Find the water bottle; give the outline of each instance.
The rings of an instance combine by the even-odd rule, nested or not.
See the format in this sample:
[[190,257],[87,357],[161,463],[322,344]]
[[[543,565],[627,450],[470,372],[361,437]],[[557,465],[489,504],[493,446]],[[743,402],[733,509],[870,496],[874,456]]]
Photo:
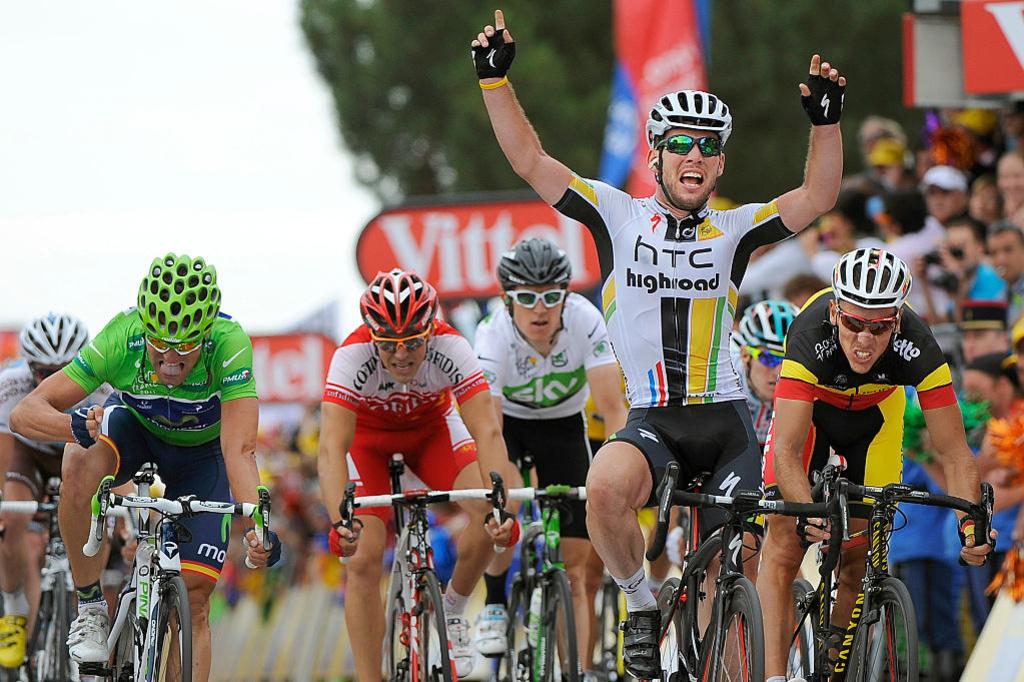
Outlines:
[[530,647],[537,647],[541,625],[542,593],[540,586],[533,588],[531,596],[527,626],[527,640]]

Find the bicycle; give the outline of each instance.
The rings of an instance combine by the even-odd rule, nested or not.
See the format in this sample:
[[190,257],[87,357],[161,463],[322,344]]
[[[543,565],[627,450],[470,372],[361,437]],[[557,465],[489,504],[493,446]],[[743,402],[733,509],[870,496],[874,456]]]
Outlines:
[[597,631],[596,642],[598,662],[594,672],[597,678],[605,682],[617,682],[624,679],[624,672],[622,654],[622,633],[619,624],[626,618],[625,601],[620,589],[609,574],[605,572],[598,597],[597,612]]
[[[509,620],[507,632],[508,650],[498,661],[498,679],[504,682],[523,682],[537,680],[567,680],[575,682],[582,678],[571,589],[560,550],[560,503],[569,500],[586,500],[586,488],[551,484],[544,489],[529,487],[508,490],[508,499],[527,502],[523,509],[523,535],[519,548],[519,569],[512,578],[508,608]],[[528,475],[533,466],[532,458],[527,454],[522,460],[523,480],[529,480]]]
[[401,491],[401,477],[405,470],[404,459],[396,453],[388,464],[393,493],[389,495],[355,497],[355,483],[348,483],[340,506],[340,524],[351,531],[356,523],[363,525],[354,515],[354,509],[392,506],[395,512],[396,545],[387,594],[383,648],[383,663],[386,679],[397,682],[448,682],[454,679],[454,666],[447,634],[440,582],[434,569],[433,552],[429,540],[428,505],[469,500],[490,500],[498,520],[504,513],[505,497],[504,484],[499,474],[491,473],[492,488],[439,491],[420,489]]
[[89,539],[83,549],[85,556],[95,556],[101,548],[108,512],[117,507],[131,509],[132,529],[138,542],[130,576],[119,595],[107,642],[110,666],[99,663],[85,663],[78,665],[81,675],[93,675],[119,682],[191,682],[192,672],[191,657],[192,647],[191,616],[186,585],[181,575],[179,541],[189,542],[191,538],[178,520],[197,513],[211,513],[255,518],[257,535],[266,550],[270,550],[270,494],[266,487],[258,486],[258,504],[202,501],[188,495],[175,500],[148,497],[155,478],[156,466],[147,462],[133,478],[140,495],[124,496],[112,493],[114,476],[104,477],[92,499]]
[[57,520],[60,479],[55,477],[48,480],[46,487],[46,501],[0,501],[0,512],[11,513],[42,514],[48,533],[40,582],[40,600],[34,628],[28,643],[25,663],[16,671],[5,671],[2,679],[29,680],[36,682],[77,682],[79,678],[78,666],[70,659],[66,642],[74,609],[74,587],[69,563]]
[[[879,487],[853,484],[840,475],[846,464],[836,456],[819,476],[812,491],[813,495],[835,500],[829,541],[818,546],[820,584],[812,590],[806,580],[794,583],[794,597],[797,620],[789,657],[791,674],[804,676],[809,682],[853,680],[886,680],[916,682],[918,675],[918,650],[916,616],[910,595],[902,581],[890,575],[888,567],[888,540],[901,502],[955,509],[970,515],[975,522],[975,537],[989,538],[993,508],[993,490],[989,483],[981,483],[981,503],[976,504],[960,498],[918,490],[899,482]],[[867,547],[866,572],[849,623],[840,634],[831,626],[831,613],[834,603],[833,575],[840,560],[842,548],[849,546],[865,538]],[[851,536],[848,529],[850,517],[868,520],[867,530]],[[871,502],[849,501],[868,498]]]
[[[759,682],[764,679],[764,633],[760,602],[753,584],[742,572],[743,533],[748,531],[748,518],[765,513],[793,516],[820,516],[826,513],[826,505],[796,503],[762,499],[760,491],[738,491],[734,497],[687,492],[698,487],[710,473],[701,473],[683,490],[676,490],[679,473],[679,463],[671,462],[655,492],[659,503],[654,542],[645,556],[651,561],[664,550],[671,507],[675,505],[689,505],[691,520],[698,508],[719,508],[727,513],[726,521],[719,531],[693,547],[694,538],[689,534],[681,578],[668,579],[659,592],[657,601],[662,614],[660,640],[664,680],[741,680]],[[701,622],[700,611],[708,596],[703,587],[716,556],[719,560],[719,572],[715,580],[715,593],[710,606],[711,615],[706,625]]]

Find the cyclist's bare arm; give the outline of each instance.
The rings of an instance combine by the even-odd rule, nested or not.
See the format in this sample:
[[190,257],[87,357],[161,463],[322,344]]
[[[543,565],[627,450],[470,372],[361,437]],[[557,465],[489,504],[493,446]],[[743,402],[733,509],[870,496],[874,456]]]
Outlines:
[[[791,232],[800,232],[821,215],[833,208],[838,197],[843,170],[843,153],[840,126],[838,123],[830,125],[812,125],[803,185],[777,198],[780,219]],[[846,86],[846,79],[829,63],[815,54],[810,61],[809,75],[826,77],[842,86]],[[806,84],[800,83],[801,95],[807,96],[811,93]]]
[[229,482],[234,499],[239,502],[258,503],[257,488],[261,482],[255,456],[255,451],[257,438],[259,409],[257,397],[244,397],[222,403],[221,431],[220,442]]
[[491,397],[498,425],[499,430],[503,429],[503,400],[500,396],[496,396],[492,394]]
[[773,449],[775,454],[775,474],[784,499],[796,502],[811,502],[811,490],[804,467],[801,454],[812,424],[813,403],[800,400],[777,398],[775,404],[774,424],[771,436]]
[[587,371],[587,381],[593,397],[597,412],[604,420],[606,432],[609,436],[625,426],[626,418],[626,411],[621,390],[621,376],[619,366],[614,363],[596,366]]
[[973,501],[979,501],[980,481],[977,463],[967,444],[959,405],[954,404],[923,410],[932,448],[937,464],[942,468],[950,495]]
[[6,478],[6,474],[9,469],[13,455],[15,444],[15,439],[11,434],[0,434],[0,494],[2,494],[3,485]]
[[[495,413],[494,400],[489,391],[480,391],[459,405],[461,417],[477,446],[477,461],[481,474],[481,480],[485,486],[490,484],[490,471],[498,472],[506,480],[514,480],[514,469],[509,460],[503,437],[501,425]],[[508,518],[499,529],[488,528],[493,540],[498,544],[507,544],[513,521]]]
[[42,382],[13,409],[10,419],[11,430],[27,438],[39,441],[75,442],[71,429],[71,417],[63,412],[85,399],[87,394],[83,389],[63,372],[56,372]]
[[[483,99],[498,143],[516,174],[523,178],[546,203],[554,205],[562,198],[572,178],[572,172],[563,164],[545,153],[537,134],[530,124],[510,84],[491,89],[482,89]],[[495,11],[495,26],[488,25],[472,42],[473,47],[482,46],[486,48],[496,32],[505,31],[505,41],[513,42],[511,34],[507,31],[501,9]],[[500,82],[500,78],[485,78],[480,81],[484,85]]]
[[[326,401],[321,404],[321,425],[317,466],[322,498],[332,524],[340,520],[339,507],[349,480],[346,456],[354,439],[357,415],[354,411],[335,403]],[[347,529],[342,528],[338,531],[344,536],[348,533]]]

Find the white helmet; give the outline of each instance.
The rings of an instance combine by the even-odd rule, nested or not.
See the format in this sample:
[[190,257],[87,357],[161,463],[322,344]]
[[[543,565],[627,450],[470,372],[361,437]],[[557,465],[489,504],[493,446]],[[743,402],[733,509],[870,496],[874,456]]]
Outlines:
[[651,110],[646,125],[647,140],[650,148],[654,149],[655,141],[666,133],[669,129],[683,127],[711,131],[719,133],[722,145],[726,143],[732,131],[732,117],[728,106],[715,95],[700,90],[684,90],[664,95]]
[[22,354],[28,362],[54,366],[64,365],[70,362],[76,354],[89,340],[88,332],[84,324],[76,317],[65,314],[59,315],[51,312],[44,316],[36,319],[23,328],[20,334],[20,345]]
[[860,248],[843,255],[834,268],[832,288],[837,298],[865,308],[881,308],[894,307],[898,309],[902,306],[910,292],[912,283],[912,276],[906,263],[892,253],[876,248]]

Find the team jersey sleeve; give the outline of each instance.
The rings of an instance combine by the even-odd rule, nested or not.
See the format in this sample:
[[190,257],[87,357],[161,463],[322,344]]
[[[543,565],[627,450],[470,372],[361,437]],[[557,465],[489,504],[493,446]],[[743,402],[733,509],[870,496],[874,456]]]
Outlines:
[[744,205],[730,211],[732,219],[728,222],[731,227],[730,231],[738,242],[740,246],[740,251],[747,250],[752,251],[758,247],[778,242],[794,235],[783,223],[778,211],[777,199],[763,204],[753,203]]
[[953,389],[951,372],[940,347],[926,324],[915,314],[905,310],[901,324],[901,333],[893,339],[893,351],[906,362],[906,375],[901,378],[901,383],[915,387],[918,393],[920,405],[925,410],[948,406],[956,402],[956,397]]
[[214,350],[213,365],[214,374],[220,387],[222,402],[249,397],[257,397],[257,388],[253,368],[253,349],[251,339],[237,323],[232,323],[232,328],[218,340]]
[[23,383],[17,376],[18,372],[16,367],[11,367],[0,372],[0,434],[11,434],[9,423],[10,415],[14,407],[26,393]]
[[506,360],[509,351],[502,343],[501,335],[497,327],[498,321],[494,319],[497,312],[483,319],[478,326],[474,342],[474,350],[485,379],[489,386],[490,393],[500,398],[507,379]]
[[330,364],[323,394],[323,401],[338,404],[354,411],[359,409],[363,401],[361,391],[370,375],[376,368],[378,360],[369,349],[368,344],[344,344],[336,350]]
[[823,351],[824,346],[816,348],[815,337],[808,332],[796,333],[791,329],[786,339],[786,352],[775,394],[777,398],[783,398],[808,402],[813,402],[815,388],[819,382],[818,369],[815,360],[817,352]]
[[579,323],[581,331],[585,333],[586,352],[583,362],[585,370],[608,364],[614,364],[616,360],[608,335],[608,331],[603,317],[599,310],[588,302],[580,307],[581,313]]
[[127,343],[125,317],[126,313],[120,313],[114,318],[85,346],[80,350],[71,363],[65,366],[62,371],[88,394],[93,392],[106,381],[113,379],[112,373],[119,357],[124,354]]
[[464,337],[453,334],[450,349],[452,359],[461,370],[450,375],[452,382],[452,389],[454,397],[460,405],[479,393],[489,390],[488,383],[472,347]]

